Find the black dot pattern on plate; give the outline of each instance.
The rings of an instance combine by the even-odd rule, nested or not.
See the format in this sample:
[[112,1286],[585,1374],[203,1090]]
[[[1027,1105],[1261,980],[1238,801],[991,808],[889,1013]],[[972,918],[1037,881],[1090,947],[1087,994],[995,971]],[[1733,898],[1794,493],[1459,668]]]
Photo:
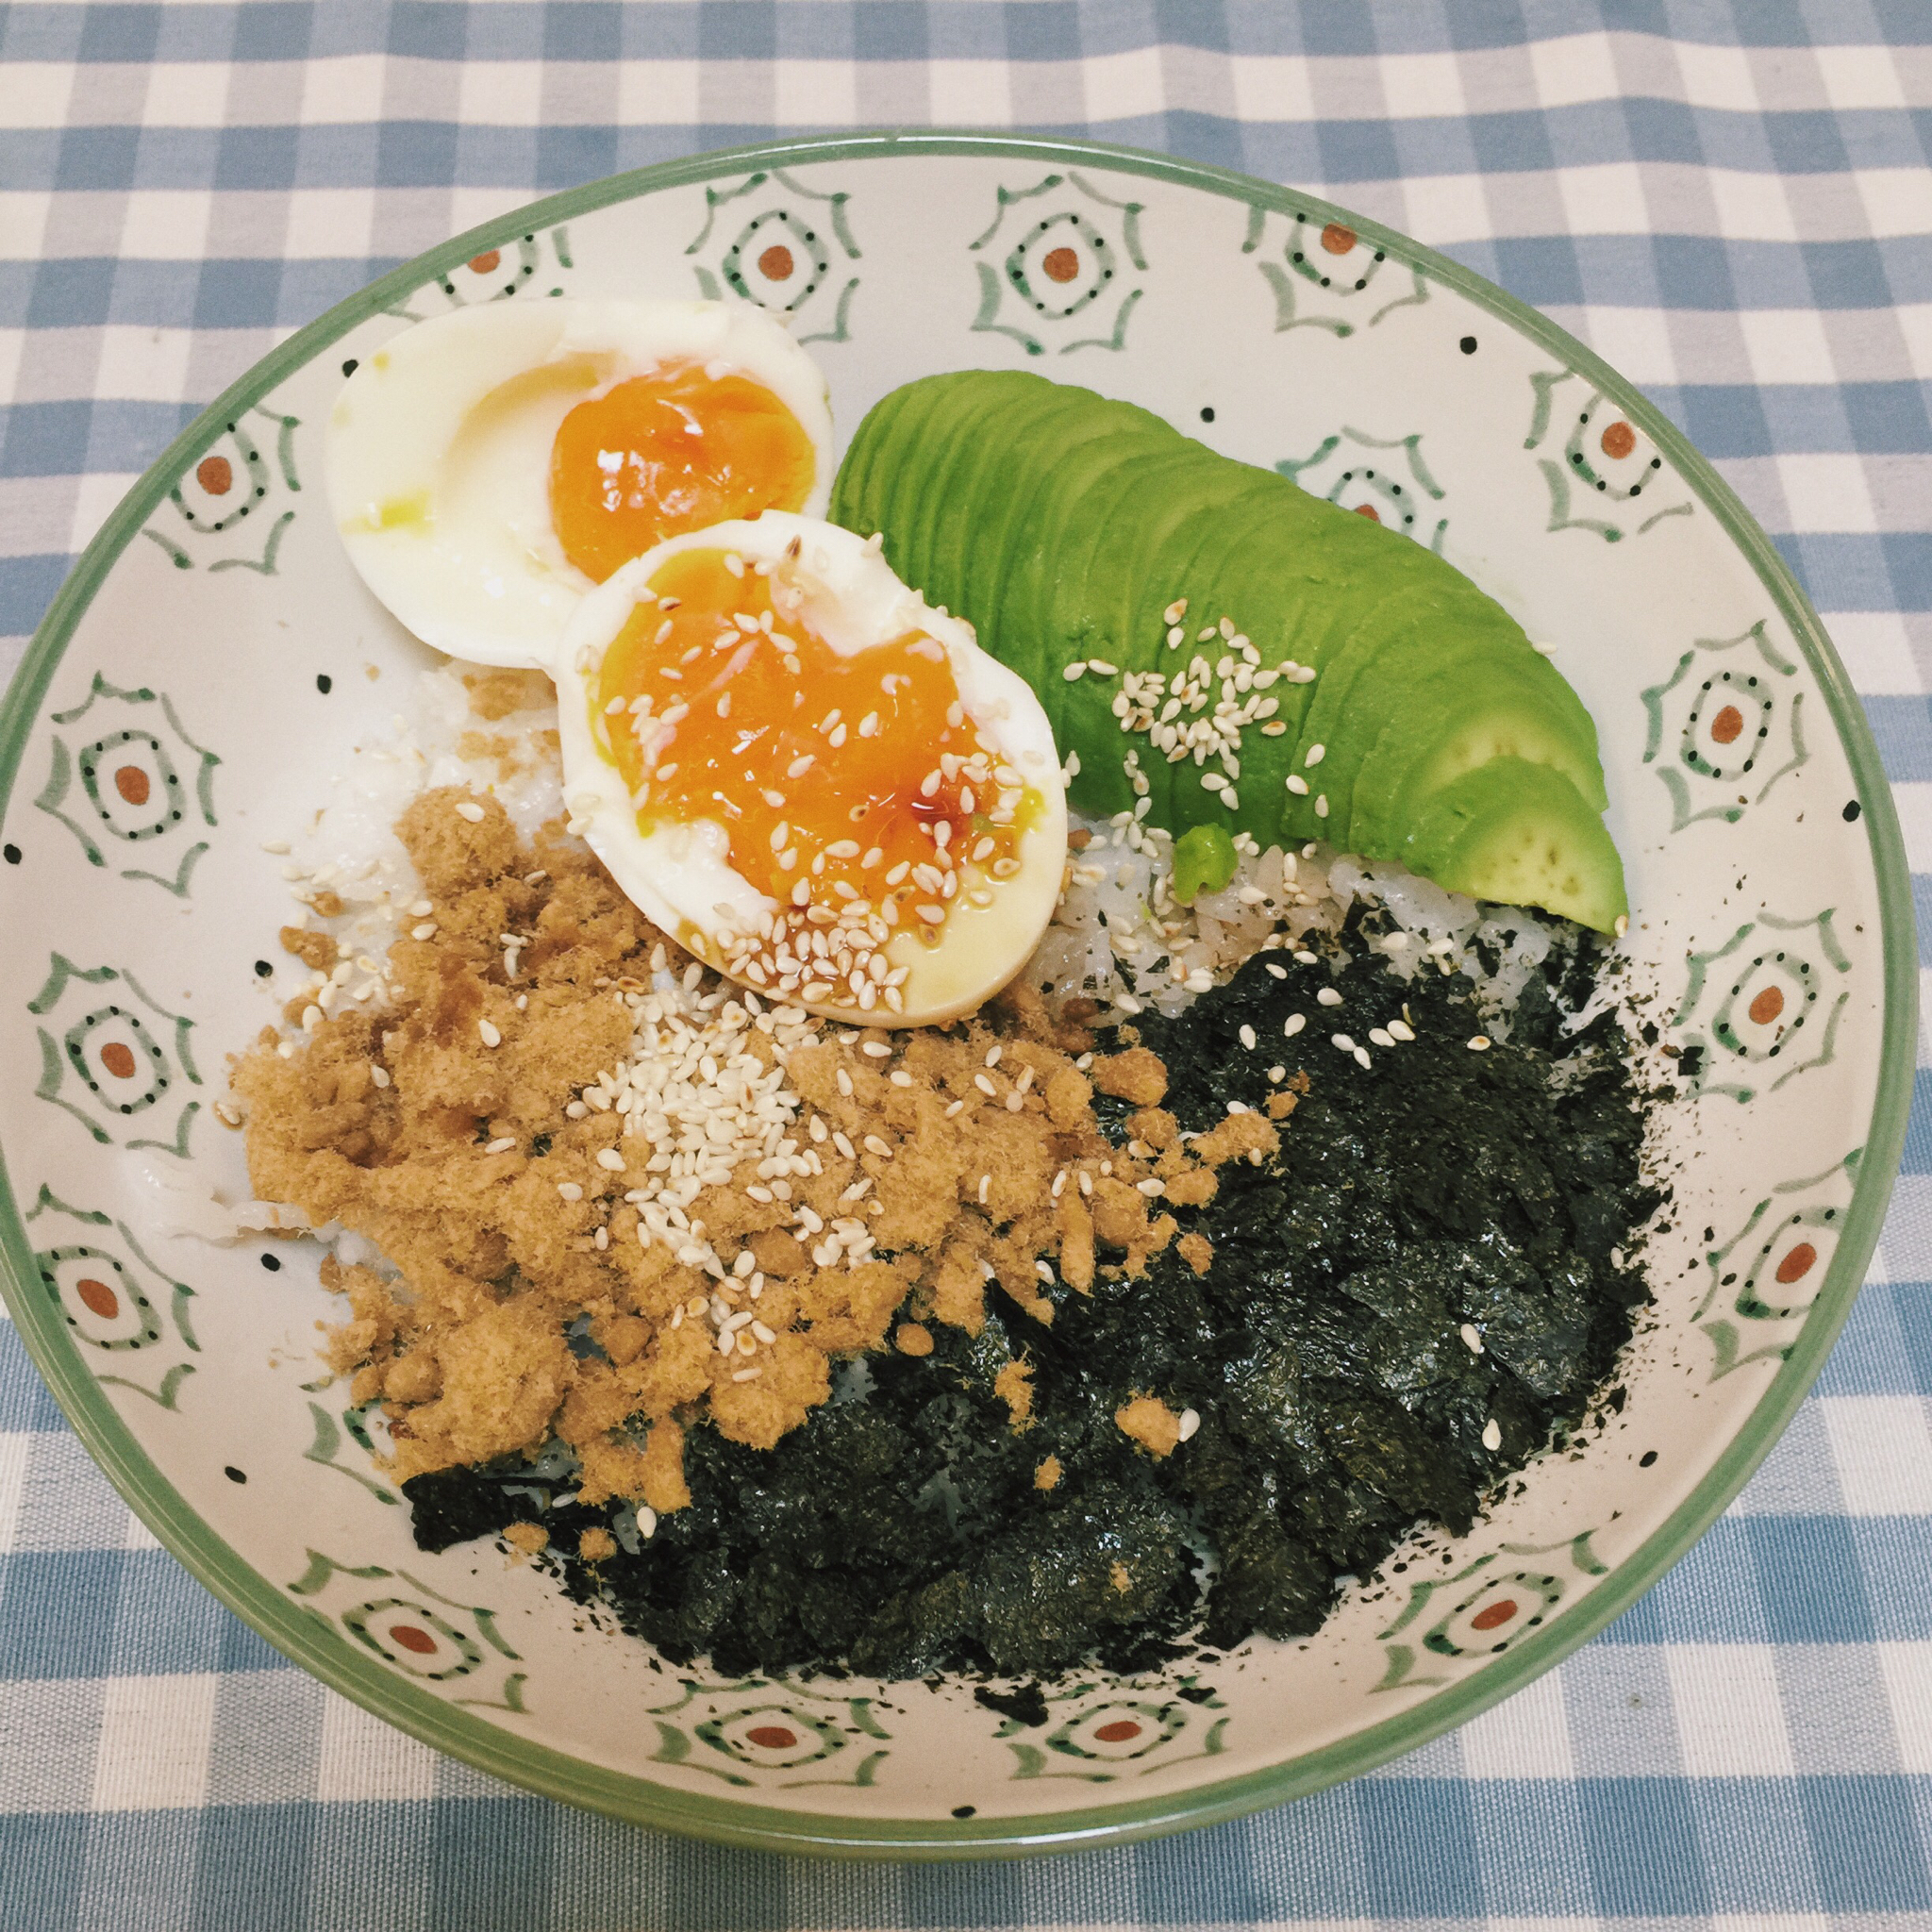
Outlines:
[[242,1485],[246,1483],[248,1479],[246,1474],[239,1468],[231,1464],[225,1467],[224,1473],[227,1479],[236,1484]]
[[1846,823],[1856,822],[1861,814],[1862,808],[1859,800],[1854,799],[1847,802],[1842,809],[1842,817]]
[[1639,1467],[1648,1468],[1654,1465],[1657,1459],[1657,1451],[1651,1450],[1646,1452],[1639,1458]]
[[265,959],[257,959],[254,963],[254,971],[258,976],[265,978],[272,975],[274,968],[271,962]]
[[316,688],[321,694],[327,695],[332,691],[333,681],[331,676],[327,674],[321,674],[316,676]]
[[0,849],[0,854],[8,865],[19,865],[22,860],[22,852],[16,844],[9,842]]
[[279,1257],[272,1254],[265,1253],[259,1257],[261,1266],[267,1271],[272,1273],[279,1271],[282,1265]]
[[1200,420],[1204,423],[1212,424],[1216,418],[1216,412],[1213,407],[1208,405],[1200,409]]
[[958,1819],[969,1819],[976,1815],[976,1807],[972,1805],[962,1805],[953,1808],[952,1816]]
[[344,360],[341,366],[341,373],[345,378],[352,375],[359,366],[358,358],[351,358]]
[[1466,356],[1474,355],[1476,351],[1478,346],[1477,337],[1471,335],[1466,335],[1459,339],[1458,346],[1462,354]]

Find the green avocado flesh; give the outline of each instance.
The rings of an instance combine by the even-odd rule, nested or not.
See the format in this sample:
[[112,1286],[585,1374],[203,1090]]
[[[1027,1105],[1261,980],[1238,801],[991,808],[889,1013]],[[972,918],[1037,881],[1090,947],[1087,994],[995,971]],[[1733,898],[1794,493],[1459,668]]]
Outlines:
[[1069,800],[1077,810],[1106,816],[1134,805],[1129,754],[1151,787],[1151,823],[1180,838],[1195,826],[1250,834],[1262,847],[1317,838],[1367,858],[1395,860],[1475,898],[1538,907],[1606,931],[1626,911],[1621,861],[1599,817],[1607,801],[1594,725],[1578,697],[1504,609],[1450,565],[1401,534],[1312,496],[1281,475],[1219,456],[1140,408],[1024,372],[967,372],[921,379],[890,393],[861,422],[834,485],[829,517],[859,534],[882,534],[887,561],[930,602],[972,622],[984,646],[1039,691],[1061,748],[1080,759]]

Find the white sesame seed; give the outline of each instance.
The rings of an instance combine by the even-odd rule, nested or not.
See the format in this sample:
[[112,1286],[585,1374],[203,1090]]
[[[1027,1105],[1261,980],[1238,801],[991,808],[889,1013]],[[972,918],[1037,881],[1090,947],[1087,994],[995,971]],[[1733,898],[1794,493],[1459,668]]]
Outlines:
[[1364,1048],[1357,1046],[1354,1050],[1354,1058],[1363,1070],[1369,1070],[1372,1064],[1371,1057]]
[[484,1046],[493,1048],[500,1045],[502,1037],[498,1028],[487,1019],[478,1022],[478,1033]]
[[1333,987],[1324,987],[1318,990],[1316,996],[1318,1004],[1327,1007],[1337,1007],[1342,1004],[1342,994]]
[[1324,819],[1328,816],[1329,806],[1326,794],[1317,795],[1314,808],[1317,817]]
[[1407,1042],[1414,1041],[1416,1037],[1411,1027],[1401,1020],[1391,1020],[1386,1029],[1393,1041]]
[[890,1057],[892,1048],[881,1041],[872,1041],[863,1042],[860,1049],[862,1053],[871,1058],[881,1058]]
[[1319,742],[1310,746],[1304,758],[1305,767],[1311,769],[1320,764],[1325,757],[1325,745]]
[[1289,1016],[1284,1024],[1284,1037],[1292,1038],[1303,1030],[1307,1024],[1306,1015],[1297,1013]]
[[1464,1323],[1459,1329],[1460,1338],[1465,1345],[1473,1354],[1480,1356],[1485,1352],[1483,1339],[1478,1329],[1472,1324]]
[[458,816],[471,823],[480,823],[485,815],[483,808],[472,802],[459,802],[455,808]]
[[370,1072],[371,1081],[379,1089],[388,1089],[391,1083],[391,1076],[386,1069],[379,1066],[372,1066]]
[[1291,774],[1285,779],[1286,790],[1298,796],[1306,795],[1310,791],[1307,781],[1298,774]]
[[1184,1443],[1191,1440],[1200,1428],[1201,1417],[1195,1409],[1191,1407],[1183,1409],[1178,1419],[1178,1440]]
[[1285,980],[1288,975],[1285,968],[1274,962],[1264,962],[1265,969],[1271,976],[1278,980]]
[[1087,669],[1086,662],[1077,660],[1066,665],[1062,674],[1064,680],[1070,683],[1076,681],[1083,677]]
[[438,928],[434,921],[426,921],[411,927],[411,938],[422,942],[433,937]]
[[1491,1041],[1487,1035],[1477,1034],[1470,1039],[1466,1043],[1471,1051],[1486,1051],[1491,1044]]
[[599,1149],[596,1158],[597,1166],[608,1172],[619,1173],[625,1172],[625,1164],[624,1156],[613,1148]]
[[516,1143],[514,1137],[503,1137],[491,1141],[484,1147],[487,1154],[497,1154],[508,1151],[515,1147]]
[[1500,1450],[1502,1445],[1502,1433],[1498,1422],[1492,1417],[1486,1423],[1481,1439],[1483,1446],[1488,1452],[1494,1453]]
[[1253,1025],[1243,1024],[1239,1030],[1239,1036],[1244,1047],[1251,1050],[1255,1048],[1257,1040]]
[[1390,1047],[1395,1043],[1393,1037],[1386,1028],[1378,1026],[1370,1028],[1368,1038],[1372,1044],[1382,1047]]
[[1158,1198],[1165,1192],[1165,1183],[1158,1178],[1149,1177],[1135,1184],[1138,1191],[1150,1198]]
[[583,1197],[583,1190],[580,1184],[571,1181],[558,1183],[558,1192],[562,1200],[573,1203],[580,1201]]

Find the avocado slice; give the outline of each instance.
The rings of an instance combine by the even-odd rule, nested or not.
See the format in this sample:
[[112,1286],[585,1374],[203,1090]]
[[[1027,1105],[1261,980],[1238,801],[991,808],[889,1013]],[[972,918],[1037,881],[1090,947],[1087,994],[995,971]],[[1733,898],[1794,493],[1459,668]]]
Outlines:
[[1607,808],[1592,723],[1557,674],[1536,675],[1545,660],[1513,656],[1501,661],[1472,649],[1451,654],[1439,667],[1391,698],[1387,723],[1361,761],[1350,802],[1351,837],[1367,847],[1398,839],[1435,791],[1493,758],[1509,757],[1550,767],[1565,775],[1594,811]]
[[1050,627],[1054,596],[1061,572],[1083,562],[1086,533],[1082,505],[1120,468],[1143,466],[1173,436],[1162,425],[1153,430],[1123,427],[1066,447],[1053,463],[1047,484],[1030,498],[1024,522],[1010,533],[1007,571],[995,617],[1003,659],[1041,691],[1049,677],[1059,677],[1064,665]]
[[1505,756],[1474,768],[1436,791],[1393,857],[1452,891],[1485,900],[1543,908],[1601,932],[1613,933],[1628,910],[1621,861],[1602,820],[1568,779],[1547,766]]
[[918,385],[908,385],[890,392],[872,408],[860,424],[837,474],[827,517],[863,536],[882,531],[886,536],[889,561],[895,547],[903,547],[906,532],[886,529],[884,496],[890,484],[899,475],[909,440],[905,434],[908,425],[923,420],[936,398]]

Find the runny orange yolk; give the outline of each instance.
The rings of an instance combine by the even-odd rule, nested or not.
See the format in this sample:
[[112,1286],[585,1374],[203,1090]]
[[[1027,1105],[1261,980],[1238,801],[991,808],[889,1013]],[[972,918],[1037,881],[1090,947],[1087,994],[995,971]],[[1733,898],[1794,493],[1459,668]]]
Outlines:
[[668,537],[724,521],[755,516],[767,508],[798,510],[810,493],[816,472],[816,456],[805,429],[771,389],[739,375],[712,378],[697,364],[678,363],[624,381],[569,410],[553,442],[550,481],[552,524],[569,561],[597,582]]
[[1018,871],[1016,816],[1025,796],[1020,775],[975,734],[942,645],[920,631],[842,656],[803,620],[774,608],[771,578],[714,549],[677,553],[651,578],[650,592],[606,652],[593,693],[599,738],[630,791],[640,829],[708,818],[726,827],[734,871],[782,905],[914,929],[936,941],[952,900],[962,892],[981,894]]

